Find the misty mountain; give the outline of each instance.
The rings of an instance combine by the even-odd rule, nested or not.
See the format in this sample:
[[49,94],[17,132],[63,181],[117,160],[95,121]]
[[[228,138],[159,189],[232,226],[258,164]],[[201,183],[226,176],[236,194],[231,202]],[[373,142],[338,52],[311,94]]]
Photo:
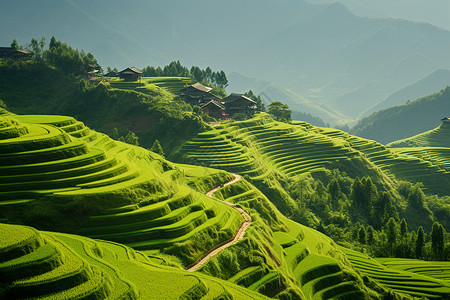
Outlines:
[[289,105],[290,108],[297,111],[310,114],[314,116],[318,116],[326,122],[334,124],[347,120],[345,116],[324,105],[319,105],[312,101],[286,88],[266,80],[259,79],[241,74],[236,72],[233,72],[228,75],[230,85],[227,90],[243,93],[252,90],[255,94],[260,95],[266,107],[272,102],[276,101],[280,101],[285,104]]
[[[109,66],[120,68],[135,66],[141,68],[149,65],[162,66],[173,60],[180,60],[183,65],[194,65],[244,74],[257,78],[262,78],[289,92],[277,94],[278,97],[295,98],[302,97],[313,101],[313,105],[338,116],[342,120],[356,119],[365,111],[397,90],[420,79],[435,70],[450,68],[450,32],[430,25],[395,19],[372,19],[358,16],[341,4],[314,4],[298,0],[233,0],[225,2],[216,0],[168,1],[152,1],[136,0],[131,3],[117,0],[45,0],[41,1],[20,0],[3,2],[0,12],[0,45],[7,47],[15,37],[21,45],[26,45],[32,37],[55,37],[76,47],[93,53],[103,67]],[[331,120],[336,118],[323,113],[322,118]]]
[[441,69],[433,72],[420,80],[414,83],[404,87],[398,90],[365,112],[364,114],[368,115],[374,112],[390,107],[404,104],[415,99],[437,92],[450,85],[450,70]]
[[[450,9],[450,2],[446,0],[430,0],[426,1],[418,0],[398,0],[394,1],[390,0],[379,0],[375,1],[371,0],[338,0],[337,2],[344,4],[357,14],[362,16],[374,18],[399,18],[419,22],[429,23],[441,27],[450,31],[450,20],[448,16]],[[316,4],[323,4],[336,2],[336,0],[308,0],[308,2]]]

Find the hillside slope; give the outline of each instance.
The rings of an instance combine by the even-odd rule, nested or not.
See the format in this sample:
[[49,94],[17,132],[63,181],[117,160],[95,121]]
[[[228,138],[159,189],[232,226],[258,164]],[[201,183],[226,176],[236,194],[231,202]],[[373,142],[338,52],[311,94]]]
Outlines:
[[[134,132],[139,138],[139,144],[149,149],[157,138],[165,149],[166,154],[170,154],[170,150],[176,148],[185,140],[204,130],[208,127],[198,115],[192,113],[192,109],[183,102],[177,99],[166,88],[170,89],[171,80],[153,82],[156,85],[133,83],[129,87],[122,82],[111,86],[107,83],[89,82],[83,80],[41,64],[25,64],[20,66],[0,64],[0,97],[12,112],[19,114],[49,114],[70,115],[83,122],[92,129],[111,135],[116,127],[120,136],[126,136],[129,131]],[[177,78],[174,83],[177,91],[186,80]]]
[[[102,134],[93,131],[71,117],[40,115],[22,115],[4,114],[0,122],[0,173],[9,175],[0,176],[0,220],[77,233],[96,238],[124,243],[142,252],[137,253],[123,246],[109,242],[100,242],[61,233],[38,233],[31,228],[1,225],[9,239],[2,239],[6,253],[0,263],[0,272],[9,284],[0,290],[8,295],[47,295],[49,286],[63,298],[74,293],[90,294],[93,299],[112,298],[127,294],[129,298],[147,298],[148,293],[156,293],[157,297],[177,296],[215,298],[221,296],[232,299],[259,298],[255,294],[230,284],[235,283],[269,297],[307,299],[326,299],[331,297],[374,298],[387,294],[387,289],[361,279],[344,254],[331,239],[319,232],[288,219],[280,213],[264,194],[244,179],[225,186],[234,176],[223,171],[194,166],[174,164],[144,149],[115,141]],[[241,214],[220,200],[231,202],[250,214],[252,221],[241,240],[220,252],[200,268],[200,272],[230,281],[227,283],[195,273],[188,275],[178,268],[191,264],[214,247],[232,237],[243,220]],[[180,289],[174,289],[174,282],[161,282],[161,276],[175,280]],[[219,187],[211,199],[203,194],[215,187]],[[393,289],[398,292],[413,294],[418,290]],[[177,264],[178,270],[154,264]],[[269,124],[270,119],[263,115],[259,118]],[[445,285],[426,279],[431,284],[441,284],[445,294]],[[234,124],[248,125],[248,121]],[[25,265],[28,273],[23,272]]]
[[448,87],[439,92],[416,100],[406,104],[385,109],[371,115],[361,120],[352,128],[351,133],[355,135],[374,140],[384,144],[416,135],[434,128],[440,124],[440,119],[445,118],[450,110],[450,88]]
[[[189,253],[182,258],[185,264],[193,262],[214,245],[231,237],[242,221],[241,215],[226,205],[212,200],[194,189],[209,189],[232,177],[227,173],[200,167],[176,166],[148,150],[112,140],[107,136],[91,130],[71,117],[37,115],[12,116],[1,117],[0,134],[0,164],[0,204],[1,208],[0,217],[7,221],[26,224],[49,230],[56,228],[61,231],[73,233],[77,232],[94,237],[130,244],[137,249],[169,249],[174,243],[184,243],[180,248],[190,248]],[[194,240],[202,235],[204,242],[198,246]]]
[[142,253],[122,245],[106,241],[94,240],[80,236],[51,232],[38,231],[33,228],[23,226],[0,224],[0,231],[2,238],[0,242],[0,277],[2,281],[2,287],[0,291],[0,297],[7,299],[162,299],[198,299],[203,297],[209,299],[268,299],[261,295],[225,281],[199,274],[194,274],[172,267],[162,265],[157,259],[151,259]]
[[448,194],[450,190],[444,184],[437,186],[434,181],[449,182],[450,174],[439,169],[434,165],[405,156],[396,154],[377,142],[357,137],[335,129],[316,127],[304,122],[294,121],[292,125],[273,121],[267,114],[259,114],[254,118],[247,121],[226,123],[209,131],[200,134],[191,141],[185,142],[180,151],[180,155],[186,159],[199,163],[249,176],[254,181],[262,181],[270,174],[277,172],[291,177],[308,173],[316,174],[336,168],[352,177],[370,175],[377,184],[388,186],[396,179],[408,180],[414,182],[423,182],[430,192]]

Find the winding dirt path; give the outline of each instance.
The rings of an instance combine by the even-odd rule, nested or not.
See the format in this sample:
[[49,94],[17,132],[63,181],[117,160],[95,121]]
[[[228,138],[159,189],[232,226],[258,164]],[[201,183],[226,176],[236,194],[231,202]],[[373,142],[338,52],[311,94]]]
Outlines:
[[[222,202],[235,209],[243,216],[245,222],[242,222],[234,236],[230,239],[220,244],[209,251],[200,259],[190,266],[187,270],[191,272],[195,271],[204,265],[208,260],[221,251],[230,246],[234,244],[243,238],[246,230],[251,224],[252,220],[250,216],[242,209],[238,207],[234,204],[226,201],[222,201]],[[212,197],[212,194],[221,188],[232,184],[240,180],[242,176],[234,174],[233,173],[234,179],[224,184],[213,189],[206,193],[206,196]]]

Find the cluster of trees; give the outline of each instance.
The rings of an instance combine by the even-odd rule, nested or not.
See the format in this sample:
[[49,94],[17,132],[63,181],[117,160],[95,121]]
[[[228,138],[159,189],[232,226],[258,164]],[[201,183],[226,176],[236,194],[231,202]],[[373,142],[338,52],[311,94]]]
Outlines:
[[181,64],[180,61],[172,61],[167,65],[162,68],[160,67],[149,66],[142,68],[143,76],[148,77],[191,77],[196,81],[205,83],[208,85],[216,86],[222,88],[226,88],[228,85],[228,80],[226,75],[223,70],[215,72],[209,67],[202,69],[197,66],[193,66],[189,69]]
[[[423,192],[420,184],[413,185],[408,182],[401,182],[391,191],[379,190],[370,177],[356,178],[350,178],[345,173],[335,169],[328,179],[314,179],[306,177],[292,179],[283,185],[288,194],[298,203],[298,208],[292,212],[292,218],[299,222],[315,228],[336,240],[349,247],[363,248],[375,256],[385,256],[419,258],[433,260],[445,259],[450,258],[450,241],[446,236],[444,226],[435,222],[428,239],[424,234],[422,243],[419,233],[423,228],[418,224],[423,224],[429,229],[433,221],[433,214],[428,207],[431,198],[427,197]],[[413,231],[409,232],[406,219],[411,220],[413,230],[417,229],[417,233]],[[434,220],[445,222],[445,214],[441,220],[436,213]],[[420,248],[422,252],[418,256],[416,248]],[[328,182],[324,186],[323,182]]]
[[292,112],[287,104],[284,104],[278,101],[277,101],[270,103],[268,106],[268,110],[267,112],[277,121],[287,122],[291,121],[291,114]]
[[359,243],[361,247],[374,256],[381,257],[388,256],[392,257],[411,258],[444,261],[450,259],[450,246],[449,235],[441,224],[435,221],[428,236],[421,225],[416,231],[409,232],[407,223],[404,218],[398,223],[394,218],[390,218],[382,230],[376,230],[370,225],[366,227],[357,223],[353,231],[353,239]]
[[46,50],[46,40],[44,36],[39,40],[35,38],[32,38],[30,43],[26,46],[19,46],[16,40],[14,39],[10,46],[16,49],[25,48],[31,50],[33,53],[33,60],[36,62],[45,64],[56,68],[67,73],[73,74],[77,76],[86,74],[92,66],[98,66],[97,61],[91,53],[85,53],[84,50],[78,51],[67,44],[57,40],[53,35]]

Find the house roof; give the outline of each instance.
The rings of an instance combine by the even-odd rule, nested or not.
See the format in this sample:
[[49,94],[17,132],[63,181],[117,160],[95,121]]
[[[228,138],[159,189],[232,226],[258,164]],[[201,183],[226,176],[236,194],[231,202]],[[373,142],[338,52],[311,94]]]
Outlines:
[[119,72],[118,74],[140,74],[144,73],[140,70],[134,67],[129,67]]
[[106,74],[103,75],[106,77],[117,77],[118,75],[118,73],[113,71],[110,72]]
[[253,100],[247,97],[242,94],[238,93],[232,93],[227,97],[222,100],[226,103],[230,103],[235,101],[239,99],[243,99],[252,103],[256,104],[257,103]]
[[223,105],[216,101],[212,100],[210,100],[210,101],[202,105],[201,104],[201,108],[212,105],[214,105],[218,107],[223,110],[225,110],[225,107]]
[[200,83],[196,83],[190,86],[190,87],[194,88],[200,91],[202,91],[208,93],[212,90],[212,88],[205,86]]
[[0,47],[0,53],[12,53],[14,52],[19,53],[25,55],[31,55],[33,52],[29,50],[25,49],[17,49],[10,47]]

